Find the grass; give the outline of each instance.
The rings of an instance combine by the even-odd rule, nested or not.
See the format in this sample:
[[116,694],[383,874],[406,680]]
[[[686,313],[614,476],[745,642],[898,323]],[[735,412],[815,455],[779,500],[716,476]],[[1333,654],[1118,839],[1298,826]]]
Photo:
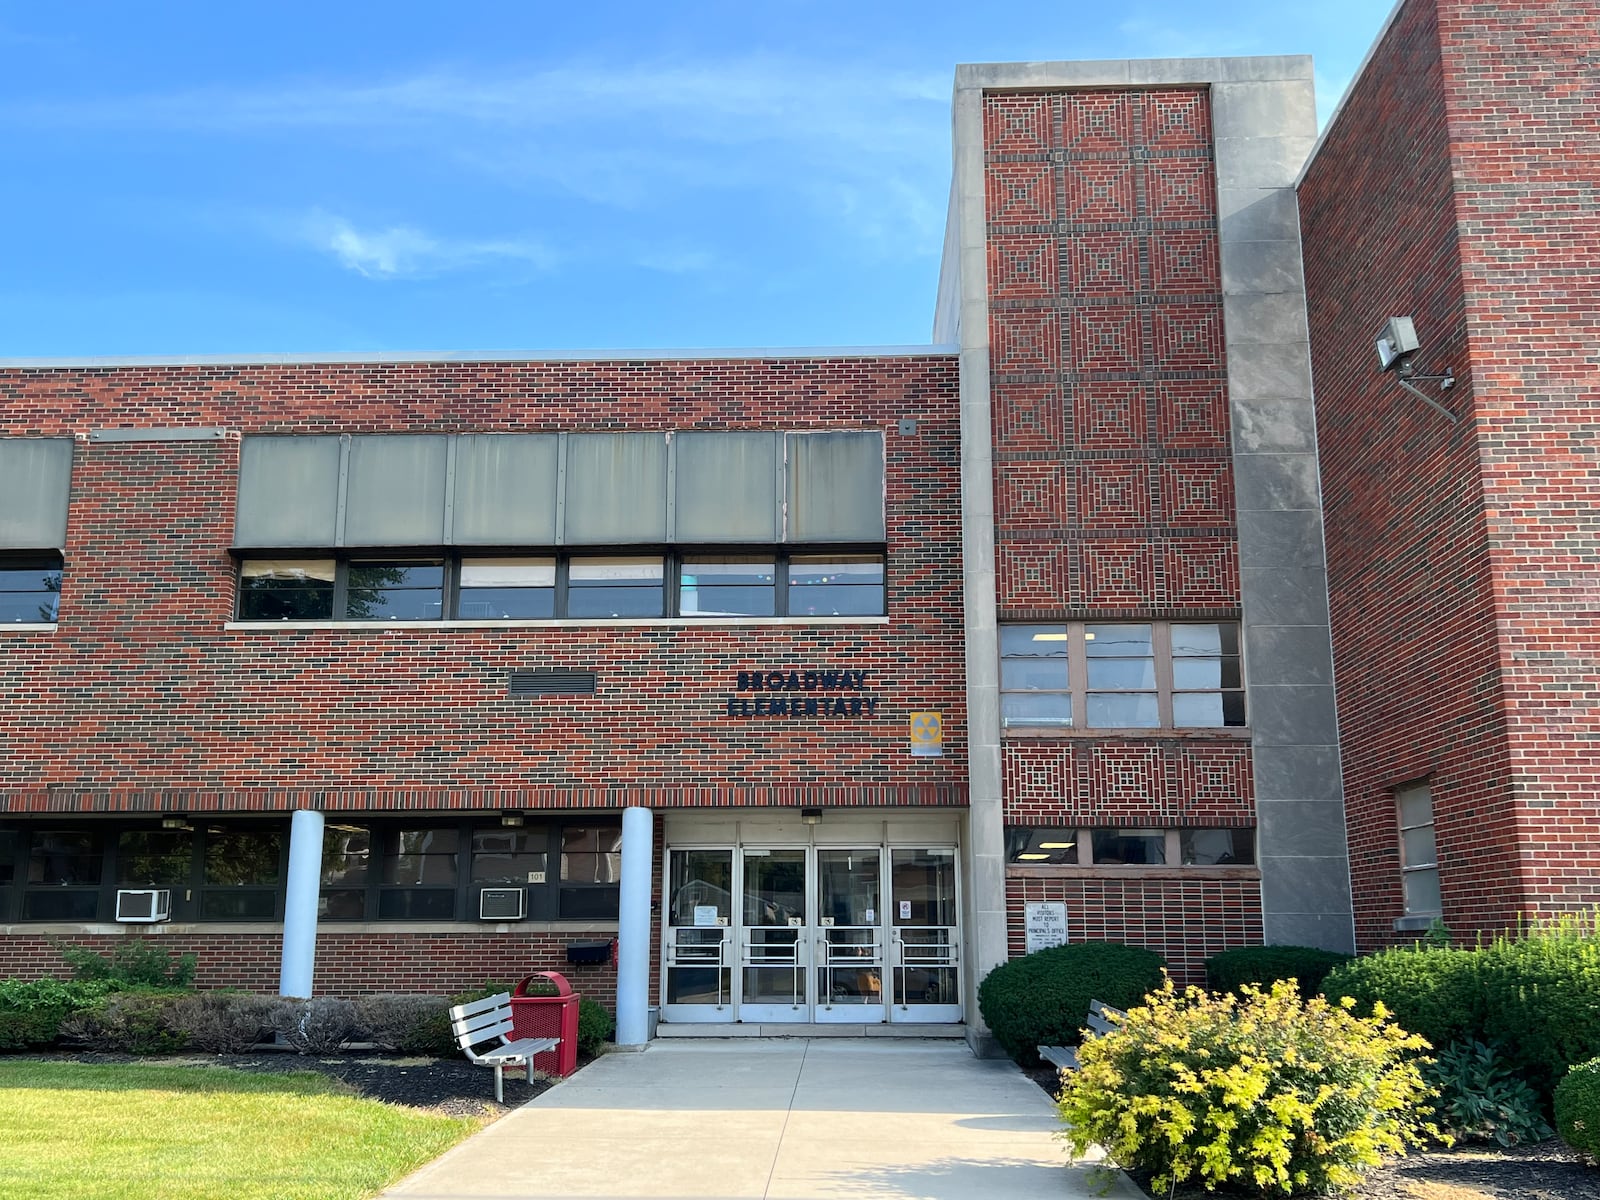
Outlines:
[[479,1120],[440,1116],[355,1097],[336,1081],[315,1073],[257,1074],[207,1067],[0,1062],[0,1195],[10,1200],[213,1200],[361,1200],[431,1160],[481,1125]]

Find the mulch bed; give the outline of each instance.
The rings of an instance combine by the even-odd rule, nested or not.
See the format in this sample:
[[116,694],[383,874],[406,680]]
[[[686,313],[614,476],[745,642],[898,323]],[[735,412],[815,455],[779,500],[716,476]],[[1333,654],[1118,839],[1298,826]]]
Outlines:
[[[1392,1159],[1363,1177],[1361,1184],[1345,1195],[1346,1200],[1600,1200],[1600,1166],[1587,1164],[1582,1157],[1555,1138],[1541,1143],[1504,1149],[1495,1144],[1465,1144],[1410,1154],[1404,1158]],[[1250,1192],[1208,1192],[1198,1188],[1181,1188],[1171,1194],[1151,1192],[1147,1179],[1132,1178],[1154,1200],[1215,1200],[1219,1197],[1257,1195]],[[1059,1084],[1053,1067],[1025,1071],[1053,1099]]]
[[186,1055],[154,1057],[91,1053],[17,1056],[44,1061],[75,1061],[89,1063],[135,1063],[218,1066],[253,1072],[287,1072],[315,1070],[340,1080],[364,1097],[453,1116],[482,1115],[487,1110],[498,1116],[548,1090],[552,1082],[537,1077],[530,1083],[521,1078],[521,1071],[507,1072],[504,1083],[505,1105],[495,1104],[492,1070],[460,1059],[409,1058],[390,1055],[356,1053],[327,1058],[279,1052],[239,1055]]

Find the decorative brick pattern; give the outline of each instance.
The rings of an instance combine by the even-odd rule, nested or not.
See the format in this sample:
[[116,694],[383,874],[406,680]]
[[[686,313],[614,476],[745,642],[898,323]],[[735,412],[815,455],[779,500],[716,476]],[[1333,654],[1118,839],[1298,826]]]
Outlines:
[[1237,542],[1233,539],[1220,537],[1169,538],[1161,545],[1164,567],[1161,580],[1167,604],[1177,609],[1222,610],[1234,604],[1240,591]]
[[1065,415],[1060,385],[1052,383],[1036,385],[1013,384],[1008,387],[1008,403],[995,417],[995,450],[1002,455],[1050,453],[1059,450],[1065,437],[1064,420]]
[[997,299],[1042,299],[1053,297],[1057,290],[1057,257],[1054,239],[1043,233],[1013,233],[994,236],[989,243],[989,276]]
[[1015,462],[998,466],[995,475],[995,492],[997,507],[997,518],[1011,528],[1058,528],[1065,519],[1065,470],[1059,462]]
[[[1525,914],[1589,908],[1600,902],[1600,697],[1595,689],[1595,612],[1600,609],[1600,448],[1595,435],[1594,363],[1600,334],[1600,283],[1591,248],[1600,240],[1600,153],[1591,134],[1600,118],[1592,77],[1600,36],[1588,7],[1537,3],[1493,9],[1454,0],[1411,0],[1397,12],[1309,168],[1300,192],[1357,935],[1363,949],[1391,942],[1402,907],[1393,789],[1426,777],[1433,796],[1446,923],[1460,935],[1508,926]],[[1398,312],[1414,316],[1425,370],[1453,368],[1458,384],[1443,400],[1464,419],[1454,426],[1372,371],[1369,346],[1382,319]]]
[[1240,741],[1218,742],[1170,735],[1164,738],[1095,739],[1078,737],[1066,742],[1046,739],[1009,740],[1003,746],[1003,777],[1007,824],[1085,826],[1248,826],[1255,822],[1249,745]]

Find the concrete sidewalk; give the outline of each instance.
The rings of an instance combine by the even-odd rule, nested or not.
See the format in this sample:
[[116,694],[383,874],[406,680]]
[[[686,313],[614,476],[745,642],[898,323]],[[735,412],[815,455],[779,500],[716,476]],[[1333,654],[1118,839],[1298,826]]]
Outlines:
[[[1074,1200],[1103,1194],[1085,1164],[1072,1164],[1063,1145],[1051,1137],[1059,1124],[1049,1099],[1011,1063],[977,1060],[963,1043],[842,1039],[755,1040],[654,1041],[643,1053],[608,1055],[491,1126],[383,1194],[415,1200],[482,1198],[694,1198],[698,1200],[788,1200],[873,1197],[938,1200]],[[1130,1183],[1118,1177],[1108,1195],[1138,1196]]]

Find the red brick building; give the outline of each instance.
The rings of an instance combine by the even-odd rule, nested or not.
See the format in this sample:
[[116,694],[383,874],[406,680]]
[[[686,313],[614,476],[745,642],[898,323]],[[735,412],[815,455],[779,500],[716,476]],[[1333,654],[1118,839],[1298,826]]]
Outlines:
[[[1543,2],[1485,8],[1446,0],[1409,0],[1397,9],[1307,166],[1299,187],[1327,518],[1328,559],[1359,942],[1370,948],[1411,934],[1439,915],[1456,932],[1502,928],[1523,915],[1586,908],[1600,902],[1600,636],[1600,456],[1596,396],[1600,144],[1593,60],[1600,42],[1593,5]],[[1425,373],[1454,372],[1455,386],[1417,385],[1457,416],[1453,423],[1379,373],[1373,339],[1390,316],[1412,316],[1422,347],[1413,365]]]

